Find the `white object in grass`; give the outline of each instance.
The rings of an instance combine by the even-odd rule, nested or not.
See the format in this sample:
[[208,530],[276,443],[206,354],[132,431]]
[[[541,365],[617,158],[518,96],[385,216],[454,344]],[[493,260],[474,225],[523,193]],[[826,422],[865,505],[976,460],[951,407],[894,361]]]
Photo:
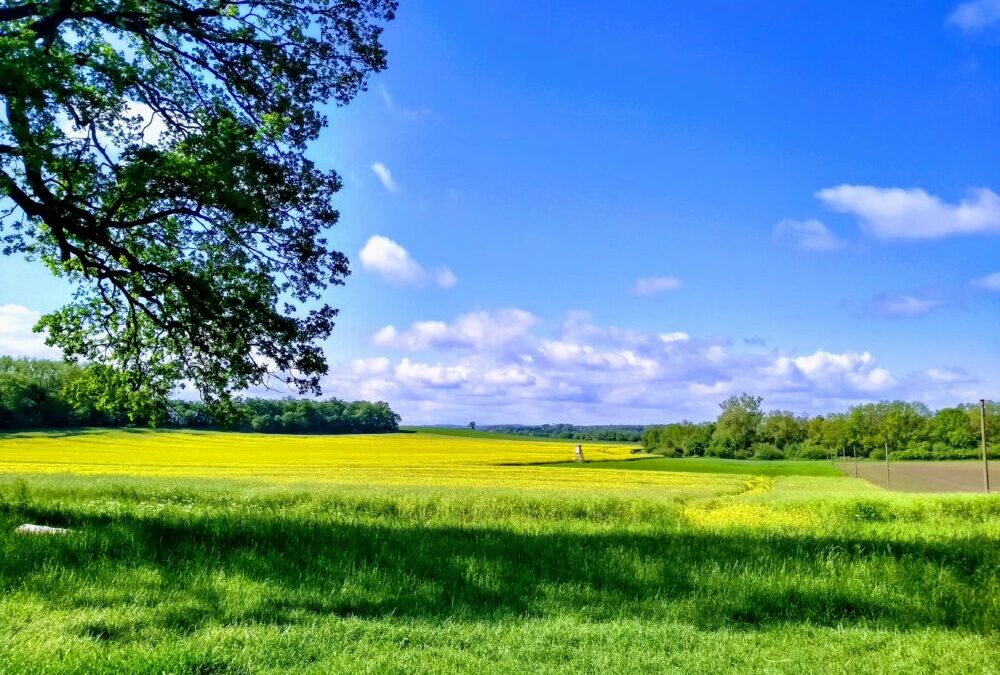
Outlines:
[[62,535],[69,534],[71,530],[64,528],[60,528],[26,523],[21,525],[15,530],[17,533],[41,535]]

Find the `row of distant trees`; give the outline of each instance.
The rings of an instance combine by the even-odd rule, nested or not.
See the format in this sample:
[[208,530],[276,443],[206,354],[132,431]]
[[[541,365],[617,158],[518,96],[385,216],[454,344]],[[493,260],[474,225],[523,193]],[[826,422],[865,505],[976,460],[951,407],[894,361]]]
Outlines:
[[[671,456],[710,456],[741,459],[779,459],[783,458],[824,459],[845,455],[883,459],[887,448],[890,458],[924,460],[974,458],[980,456],[980,405],[964,405],[932,411],[920,402],[886,401],[854,406],[844,413],[810,417],[781,410],[764,411],[762,397],[741,393],[722,402],[720,414],[714,422],[699,423],[685,422],[645,427],[641,443],[648,450]],[[988,452],[992,455],[1000,455],[1000,404],[991,401],[986,407],[987,438],[992,439]]]
[[287,398],[281,399],[242,398],[232,402],[221,419],[216,410],[199,402],[173,401],[169,402],[170,415],[167,421],[167,426],[201,429],[223,428],[231,430],[270,433],[311,433],[334,434],[361,433],[385,433],[398,431],[400,416],[393,411],[387,403],[362,401],[348,402],[337,399],[319,401]]
[[[327,400],[239,398],[211,408],[199,402],[178,400],[150,401],[146,406],[138,406],[128,400],[131,392],[107,390],[107,373],[88,367],[54,361],[0,357],[0,429],[58,428],[88,426],[118,426],[127,425],[204,429],[221,429],[275,433],[379,433],[397,431],[400,418],[385,402]],[[96,386],[95,378],[101,378],[101,387]]]
[[485,431],[530,436],[592,441],[608,441],[641,442],[645,429],[645,425],[591,425],[583,426],[562,423],[558,424],[528,425],[507,424],[478,427]]

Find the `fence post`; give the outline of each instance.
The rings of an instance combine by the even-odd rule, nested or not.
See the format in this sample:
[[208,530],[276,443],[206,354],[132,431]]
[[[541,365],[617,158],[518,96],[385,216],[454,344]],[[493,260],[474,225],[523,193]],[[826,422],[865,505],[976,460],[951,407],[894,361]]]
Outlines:
[[887,489],[891,489],[890,467],[889,456],[889,452],[887,440],[885,442],[885,455],[886,469]]
[[984,486],[986,494],[990,494],[990,485],[988,459],[985,417],[986,419],[986,404],[985,399],[980,399],[981,426],[981,434],[982,452],[983,466]]

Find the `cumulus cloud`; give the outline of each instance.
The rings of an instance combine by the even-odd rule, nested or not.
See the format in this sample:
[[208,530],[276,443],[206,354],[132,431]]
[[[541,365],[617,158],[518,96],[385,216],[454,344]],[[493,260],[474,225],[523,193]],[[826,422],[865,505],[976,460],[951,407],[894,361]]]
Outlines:
[[538,378],[527,367],[517,364],[510,364],[487,370],[484,375],[484,380],[487,384],[510,386],[523,386],[535,384]]
[[972,0],[958,5],[948,18],[948,23],[955,25],[968,32],[976,32],[993,25],[1000,24],[1000,0]]
[[59,351],[44,344],[44,336],[33,332],[33,327],[41,317],[40,313],[31,310],[24,306],[12,304],[0,305],[0,355],[40,358],[59,358],[61,355]]
[[492,312],[480,311],[463,314],[450,323],[439,321],[419,321],[412,324],[407,330],[401,331],[390,325],[379,330],[373,337],[373,342],[377,345],[416,351],[431,349],[448,349],[453,348],[481,350],[503,348],[525,336],[538,319],[526,310],[511,308]]
[[637,279],[632,288],[633,294],[642,296],[677,290],[681,288],[682,282],[679,278],[672,276],[654,276]]
[[453,388],[458,386],[469,378],[471,371],[466,365],[450,365],[428,364],[411,362],[409,358],[404,358],[395,368],[396,375],[403,381],[433,388]]
[[785,239],[790,241],[799,249],[805,251],[815,251],[822,252],[833,251],[843,248],[844,242],[835,236],[831,230],[821,221],[813,219],[804,220],[784,219],[775,225],[773,233],[776,239]]
[[365,376],[380,375],[389,372],[391,367],[391,363],[389,359],[385,357],[373,357],[371,358],[364,358],[354,359],[351,363],[351,370],[356,374]]
[[914,318],[926,315],[942,307],[941,300],[935,298],[915,296],[911,295],[883,294],[875,297],[865,310],[864,314],[877,317],[894,319],[901,318]]
[[854,352],[832,353],[821,349],[812,354],[797,357],[779,356],[764,372],[794,386],[799,386],[814,390],[848,393],[853,391],[858,393],[881,392],[895,385],[896,381],[888,370],[875,366],[874,357],[868,352],[858,353]]
[[563,340],[547,340],[542,343],[539,352],[551,363],[561,366],[574,366],[602,371],[655,373],[659,364],[655,359],[640,356],[637,352],[629,348],[607,349],[592,345]]
[[420,285],[432,281],[441,288],[452,288],[457,282],[457,277],[448,267],[441,267],[431,275],[413,258],[405,248],[390,238],[379,235],[370,237],[360,252],[360,257],[363,267],[372,271],[393,283]]
[[1000,292],[1000,272],[995,272],[975,280],[971,283],[974,287],[993,292]]
[[373,271],[393,282],[418,282],[422,280],[425,274],[424,270],[410,255],[406,249],[391,239],[378,235],[373,235],[366,243],[360,253],[361,262],[364,267]]
[[375,162],[370,167],[388,192],[398,192],[398,187],[388,167],[384,164],[380,162]]
[[871,186],[846,184],[817,191],[816,196],[827,207],[839,212],[852,214],[859,218],[862,228],[871,235],[885,239],[931,239],[963,234],[1000,233],[1000,196],[986,188],[969,189],[967,197],[954,204],[946,202],[920,188],[883,188]]
[[400,410],[408,422],[452,422],[472,419],[495,422],[568,420],[589,423],[713,418],[720,400],[739,391],[760,393],[770,406],[816,413],[887,397],[952,402],[971,385],[966,373],[942,367],[905,375],[889,372],[870,351],[817,349],[795,353],[778,350],[745,350],[726,338],[701,338],[673,329],[645,332],[598,325],[579,312],[552,329],[524,309],[511,309],[470,312],[448,321],[419,321],[402,329],[388,325],[374,336],[374,346],[408,352],[397,357],[377,355],[334,370],[327,385],[337,396],[356,397],[367,391],[382,394]]
[[392,346],[397,338],[398,332],[394,325],[387,325],[382,328],[373,335],[372,341],[375,345],[384,346]]

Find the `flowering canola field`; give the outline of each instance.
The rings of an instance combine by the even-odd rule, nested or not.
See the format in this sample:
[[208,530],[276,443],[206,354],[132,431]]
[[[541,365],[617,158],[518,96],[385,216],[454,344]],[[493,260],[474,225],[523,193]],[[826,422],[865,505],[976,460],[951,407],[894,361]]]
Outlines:
[[[575,442],[558,440],[519,440],[412,433],[328,436],[219,433],[190,431],[89,430],[62,434],[13,434],[0,438],[0,474],[53,474],[253,480],[279,484],[302,483],[347,486],[385,486],[518,489],[537,491],[592,492],[628,496],[665,497],[706,497],[743,492],[747,480],[738,476],[622,471],[589,471],[570,468],[555,469],[538,465],[571,460]],[[630,457],[631,445],[583,443],[587,461],[618,460]]]

